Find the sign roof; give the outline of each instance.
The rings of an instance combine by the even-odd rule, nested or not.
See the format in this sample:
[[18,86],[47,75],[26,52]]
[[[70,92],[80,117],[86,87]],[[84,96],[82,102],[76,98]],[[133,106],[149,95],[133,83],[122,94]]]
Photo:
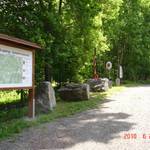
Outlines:
[[1,34],[0,32],[0,40],[6,41],[7,42],[16,44],[20,45],[25,46],[36,49],[42,49],[38,44],[34,43],[21,39],[6,35],[7,34]]

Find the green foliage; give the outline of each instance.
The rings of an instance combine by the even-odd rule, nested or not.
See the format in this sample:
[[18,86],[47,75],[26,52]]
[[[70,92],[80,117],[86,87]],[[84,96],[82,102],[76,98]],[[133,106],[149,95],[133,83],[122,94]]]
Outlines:
[[0,120],[1,124],[3,122],[8,122],[13,119],[17,119],[22,117],[26,115],[27,115],[27,109],[25,106],[24,108],[20,108],[7,110],[1,110],[0,113]]
[[106,97],[107,96],[111,95],[119,91],[124,89],[124,87],[114,87],[108,91],[104,93],[93,93],[91,94],[91,98],[90,100],[82,101],[69,101],[71,102],[59,100],[57,103],[57,107],[54,110],[54,111],[47,113],[49,114],[45,114],[38,116],[35,120],[31,120],[29,121],[23,118],[23,117],[27,115],[27,108],[17,109],[5,111],[0,111],[0,140],[14,135],[22,131],[23,129],[28,128],[34,126],[40,125],[41,123],[50,122],[55,120],[58,118],[67,117],[80,112],[90,109],[99,107],[100,104]]
[[[109,54],[107,54],[112,60],[113,63],[115,67],[115,69],[117,69],[119,64],[123,65],[124,73],[124,78],[130,80],[145,80],[149,78],[150,70],[148,66],[150,65],[150,55],[149,50],[150,36],[149,27],[150,23],[149,16],[150,7],[149,3],[146,4],[144,0],[143,1],[139,0],[130,0],[132,1],[127,0],[123,0],[120,4],[119,9],[115,9],[117,10],[117,14],[115,18],[111,18],[106,21],[104,21],[105,33],[107,36],[111,45],[111,50]],[[115,75],[117,74],[117,70],[114,70]]]
[[58,101],[57,106],[54,111],[53,111],[48,114],[44,115],[40,115],[37,119],[32,121],[28,121],[22,118],[22,117],[26,116],[27,112],[27,108],[19,109],[15,109],[12,111],[0,111],[0,139],[2,139],[20,132],[25,128],[31,127],[32,126],[39,125],[39,124],[52,121],[58,118],[65,117],[72,115],[78,112],[81,112],[85,110],[97,107],[97,106],[102,99],[103,97],[103,95],[99,94],[95,94],[91,100],[85,101],[70,102]]
[[18,92],[14,91],[0,91],[0,105],[14,102],[20,101],[20,95],[16,93]]
[[[150,0],[102,0],[104,1],[96,0],[51,0],[4,0],[0,2],[0,17],[1,21],[0,26],[0,32],[38,43],[42,46],[43,50],[36,53],[36,81],[37,85],[40,81],[47,80],[53,80],[60,84],[63,82],[80,82],[92,77],[93,71],[92,67],[94,51],[96,48],[97,54],[97,70],[101,78],[102,77],[108,77],[108,73],[105,68],[105,64],[108,60],[113,62],[113,67],[111,73],[112,78],[116,78],[118,71],[118,67],[121,63],[123,67],[124,75],[124,79],[129,80],[146,80],[150,79],[150,8]],[[61,117],[67,116],[86,109],[95,106],[99,100],[99,96],[97,100],[78,102],[65,103],[59,102],[56,110],[48,115],[42,116],[37,121],[29,122],[22,119],[16,119],[26,114],[26,109],[4,112],[0,112],[0,132],[0,138],[19,132],[24,128]],[[20,96],[13,92],[0,92],[0,104],[6,103],[19,100]],[[8,118],[9,119],[13,118],[14,120],[2,123],[1,122]]]
[[27,0],[23,1],[13,0],[5,0],[0,3],[0,15],[1,21],[0,28],[0,32],[12,35],[38,43],[43,47],[42,51],[36,53],[36,79],[37,83],[43,80],[54,80],[59,83],[69,81],[82,81],[92,76],[92,70],[93,52],[96,47],[97,53],[97,59],[98,61],[97,66],[100,76],[106,76],[105,63],[109,60],[113,62],[112,76],[116,77],[119,63],[123,66],[125,79],[145,79],[149,78],[150,70],[150,51],[149,53],[150,45],[150,19],[150,4],[148,0],[105,0],[101,1],[89,0],[73,0],[75,1],[67,0]]

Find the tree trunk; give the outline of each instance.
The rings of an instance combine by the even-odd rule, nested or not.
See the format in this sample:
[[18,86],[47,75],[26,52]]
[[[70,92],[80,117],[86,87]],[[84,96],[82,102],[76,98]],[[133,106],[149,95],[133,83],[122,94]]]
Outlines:
[[61,14],[62,6],[62,4],[63,0],[59,0],[59,8],[58,13]]
[[51,71],[52,69],[49,64],[45,63],[45,69],[44,67],[45,75],[45,81],[50,81],[51,83],[52,76]]

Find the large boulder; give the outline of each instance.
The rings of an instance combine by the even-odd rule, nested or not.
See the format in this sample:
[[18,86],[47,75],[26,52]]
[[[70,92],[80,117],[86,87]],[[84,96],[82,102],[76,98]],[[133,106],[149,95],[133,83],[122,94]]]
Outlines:
[[45,82],[47,81],[43,82],[36,88],[35,101],[36,106],[35,107],[36,113],[44,112],[45,113],[49,112],[50,110],[54,110],[53,109],[56,105],[55,91],[54,90],[50,82]]
[[79,84],[71,83],[69,84],[68,84],[58,90],[60,97],[64,100],[88,100],[90,96],[89,95],[89,85],[87,84]]
[[105,78],[99,78],[97,79],[90,79],[87,81],[87,85],[88,83],[90,87],[90,91],[93,92],[107,91],[109,88],[110,83],[109,85],[109,79]]

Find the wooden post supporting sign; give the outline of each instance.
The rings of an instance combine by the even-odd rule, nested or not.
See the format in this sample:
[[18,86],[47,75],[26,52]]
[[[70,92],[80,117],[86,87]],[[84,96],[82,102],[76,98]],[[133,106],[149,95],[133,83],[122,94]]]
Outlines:
[[35,53],[36,49],[40,49],[42,48],[38,45],[34,43],[20,39],[12,37],[9,36],[4,34],[0,34],[0,90],[14,90],[12,89],[18,90],[25,89],[29,90],[29,107],[28,116],[32,118],[36,117],[35,116]]

